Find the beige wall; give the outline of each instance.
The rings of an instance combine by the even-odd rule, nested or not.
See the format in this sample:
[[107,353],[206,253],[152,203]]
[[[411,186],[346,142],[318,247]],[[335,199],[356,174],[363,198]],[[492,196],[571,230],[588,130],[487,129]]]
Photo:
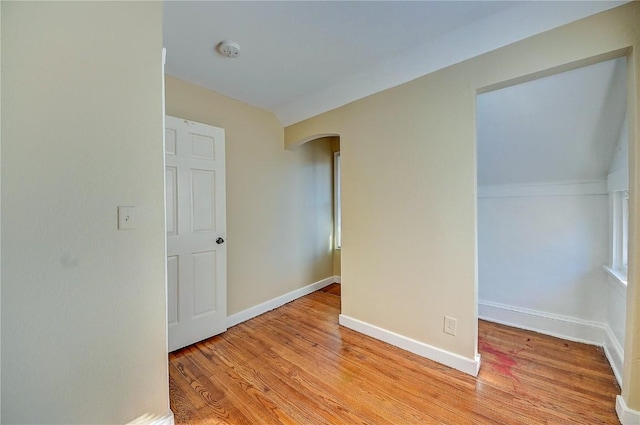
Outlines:
[[[640,48],[640,4],[635,2],[516,43],[339,108],[285,129],[285,146],[293,145],[316,134],[338,134],[341,140],[343,197],[342,304],[343,314],[472,359],[476,351],[477,326],[476,231],[475,96],[477,90],[534,78],[629,52],[630,79],[638,79],[638,55],[628,50]],[[640,410],[640,297],[638,285],[638,263],[633,263],[630,274],[628,321],[623,395],[630,408]],[[640,211],[638,196],[640,155],[633,145],[631,154],[634,210],[631,250],[632,258],[638,258],[637,250],[640,245],[640,231],[635,230]],[[640,95],[637,85],[632,85],[629,98],[630,139],[634,140],[638,129],[637,106]],[[458,318],[458,332],[455,338],[442,333],[444,314]]]
[[[333,273],[336,277],[341,275],[341,249],[334,249],[333,254]],[[340,151],[340,141],[339,137],[330,137],[331,148],[333,153]],[[335,219],[335,195],[334,197],[334,221]],[[334,196],[335,194],[335,186],[334,188]]]
[[[126,423],[143,414],[159,416],[168,413],[163,196],[162,97],[162,5],[157,2],[115,3],[2,2],[2,258],[2,420],[7,423]],[[135,230],[117,231],[117,205],[136,205],[139,224]]]
[[324,140],[311,142],[287,152],[283,147],[283,128],[274,114],[229,98],[214,92],[166,75],[166,114],[224,128],[226,133],[228,276],[228,314],[233,314],[333,275],[332,254],[330,240],[332,233],[332,158],[330,141]]

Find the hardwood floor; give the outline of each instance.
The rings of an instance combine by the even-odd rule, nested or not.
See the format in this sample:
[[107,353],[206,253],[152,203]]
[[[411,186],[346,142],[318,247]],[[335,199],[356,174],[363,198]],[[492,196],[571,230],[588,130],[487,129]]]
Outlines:
[[478,379],[339,326],[340,299],[338,287],[328,287],[230,329],[226,333],[170,354],[169,358],[171,407],[177,424],[531,424],[618,424],[615,408],[615,397],[619,392],[615,379],[601,349],[539,334],[481,321],[479,347],[483,360]]

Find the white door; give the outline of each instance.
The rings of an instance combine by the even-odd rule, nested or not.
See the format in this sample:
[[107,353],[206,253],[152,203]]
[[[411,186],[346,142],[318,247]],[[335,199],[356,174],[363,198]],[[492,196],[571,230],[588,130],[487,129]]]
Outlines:
[[166,194],[167,267],[168,283],[168,331],[169,351],[173,351],[226,331],[226,240],[225,171],[225,137],[223,129],[170,116],[165,117]]

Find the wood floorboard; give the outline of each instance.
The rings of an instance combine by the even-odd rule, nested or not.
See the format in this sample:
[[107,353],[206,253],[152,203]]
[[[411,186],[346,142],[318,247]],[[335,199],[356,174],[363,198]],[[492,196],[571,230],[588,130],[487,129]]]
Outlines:
[[[311,421],[314,416],[318,416],[328,423],[366,423],[367,419],[359,416],[348,410],[343,408],[341,394],[337,393],[327,382],[315,379],[313,364],[309,364],[309,358],[305,358],[290,349],[284,347],[277,350],[270,350],[271,356],[278,368],[278,373],[283,372],[289,383],[288,389],[291,396],[296,398],[299,405],[308,405],[314,407],[306,412],[305,423]],[[280,338],[265,338],[264,334],[254,336],[249,343],[255,350],[261,351],[270,345],[279,342]],[[281,361],[284,357],[288,361]]]
[[[369,423],[403,423],[416,419],[407,415],[419,415],[421,412],[413,412],[409,405],[402,409],[397,408],[403,404],[400,400],[394,399],[387,393],[381,391],[370,383],[365,375],[355,371],[353,366],[339,359],[316,344],[299,338],[292,340],[288,340],[288,329],[285,325],[279,327],[269,327],[269,336],[264,340],[270,344],[277,344],[285,341],[286,347],[293,343],[293,347],[284,348],[279,354],[293,359],[297,364],[301,365],[301,375],[306,375],[307,390],[326,395],[330,394],[334,397],[331,403],[339,407],[343,402],[348,406],[359,408],[358,400],[362,397],[372,396],[376,398],[377,417],[365,421]],[[343,373],[336,378],[330,379],[320,385],[315,377],[320,376],[332,377],[332,373],[338,366],[342,368]],[[359,416],[367,415],[367,409],[360,409]],[[352,385],[354,376],[358,376],[358,386]],[[380,410],[386,403],[389,408]],[[345,423],[353,423],[352,419]],[[373,378],[379,381],[379,377]],[[387,419],[381,422],[382,418]],[[285,329],[283,334],[281,329]]]
[[[385,397],[392,406],[403,407],[402,411],[411,412],[420,395],[406,391],[417,384],[407,375],[403,376],[404,369],[400,366],[397,360],[393,362],[380,361],[375,353],[365,353],[357,349],[351,350],[342,350],[340,358],[342,365],[331,361],[336,358],[333,348],[327,348],[328,343],[323,342],[321,333],[318,328],[309,327],[305,329],[304,335],[298,335],[297,341],[301,344],[298,348],[304,351],[307,358],[317,357],[317,364],[324,364],[333,369],[339,366],[342,370],[351,376],[357,377],[359,389],[365,389],[371,395],[379,395]],[[428,411],[429,415],[441,419],[452,418],[456,416],[458,412],[451,412],[447,405],[434,400]],[[272,333],[283,332],[287,335],[294,335],[299,331],[299,327],[305,327],[309,324],[304,320],[296,321],[295,328],[290,325],[293,321],[280,323],[277,328],[270,329]],[[417,411],[413,413],[418,417],[424,416],[424,412]],[[462,418],[457,423],[467,423]],[[404,423],[412,418],[404,418]],[[411,403],[407,405],[404,400]],[[376,400],[377,404],[382,400]],[[403,380],[402,384],[398,383]]]
[[618,424],[615,408],[615,398],[619,389],[602,349],[488,322],[479,321],[479,350],[482,357],[482,366],[477,379],[470,376],[342,327],[338,323],[340,308],[340,285],[334,284],[232,328],[223,334],[170,354],[169,359],[170,403],[177,425],[232,424],[442,424],[449,425],[506,424]]

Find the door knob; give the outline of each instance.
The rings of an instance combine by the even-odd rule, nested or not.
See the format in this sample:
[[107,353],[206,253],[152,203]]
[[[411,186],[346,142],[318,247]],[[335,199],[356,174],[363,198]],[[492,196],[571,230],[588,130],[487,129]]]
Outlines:
[[223,238],[219,237],[216,239],[216,243],[219,244],[223,244],[225,242]]

